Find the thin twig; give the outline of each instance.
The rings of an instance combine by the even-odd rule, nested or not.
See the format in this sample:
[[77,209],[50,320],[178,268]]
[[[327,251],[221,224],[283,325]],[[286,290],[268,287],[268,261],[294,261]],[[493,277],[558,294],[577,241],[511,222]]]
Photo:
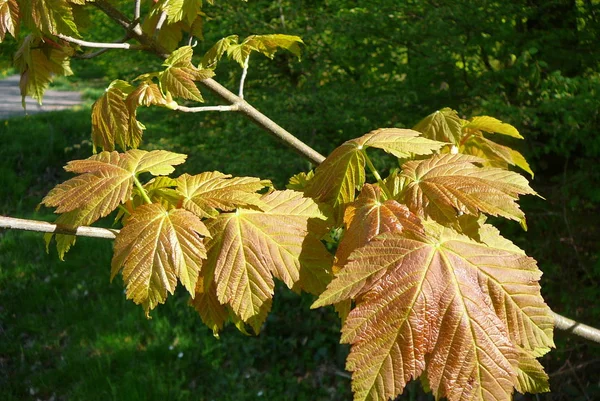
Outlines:
[[136,47],[128,43],[115,43],[95,42],[91,42],[78,39],[65,35],[59,33],[56,36],[66,41],[85,47],[95,48],[110,49],[131,49]]
[[249,54],[244,61],[244,64],[239,87],[239,95],[238,93],[239,98],[243,99],[244,97],[244,85],[247,74],[249,63]]
[[174,110],[185,112],[195,113],[196,112],[217,111],[221,112],[230,111],[238,111],[240,106],[233,104],[235,105],[226,105],[210,106],[192,107],[178,106]]
[[552,312],[554,318],[555,324],[555,328],[562,330],[567,331],[573,334],[597,343],[600,343],[600,330],[596,328],[580,323],[556,313]]
[[141,0],[136,0],[135,2],[134,17],[134,21],[139,21],[141,14]]
[[0,216],[0,228],[11,229],[60,234],[110,239],[115,239],[117,234],[119,233],[119,230],[95,227],[81,226],[74,229],[67,228],[46,222],[33,220],[22,219],[3,216]]
[[[81,54],[77,54],[73,55],[73,58],[82,59],[90,59],[98,56],[110,50],[112,50],[108,48],[103,48],[94,52],[93,52]],[[129,35],[127,33],[126,35],[119,39],[112,42],[113,43],[123,43],[129,39]]]
[[156,38],[158,35],[161,29],[167,18],[167,13],[164,11],[162,11],[160,15],[154,31],[154,37]]

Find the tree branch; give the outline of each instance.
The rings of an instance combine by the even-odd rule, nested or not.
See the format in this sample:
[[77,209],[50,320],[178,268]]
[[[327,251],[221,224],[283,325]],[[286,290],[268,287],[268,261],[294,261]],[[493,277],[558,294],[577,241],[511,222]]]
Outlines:
[[138,47],[127,43],[113,43],[95,42],[91,42],[78,39],[65,35],[59,33],[56,36],[65,41],[79,45],[85,47],[107,49],[133,49]]
[[566,331],[594,342],[600,343],[600,330],[596,328],[580,323],[556,313],[552,312],[555,322],[555,328]]
[[174,110],[185,112],[189,112],[194,113],[196,112],[215,111],[223,112],[228,111],[239,111],[239,106],[235,105],[226,105],[210,106],[192,107],[178,106]]
[[160,15],[154,30],[154,37],[155,39],[158,35],[163,25],[167,18],[167,13],[163,11]]
[[23,219],[0,216],[0,228],[11,229],[60,234],[109,239],[115,239],[117,234],[119,233],[119,230],[95,227],[81,226],[74,229],[67,228],[46,222],[40,221]]

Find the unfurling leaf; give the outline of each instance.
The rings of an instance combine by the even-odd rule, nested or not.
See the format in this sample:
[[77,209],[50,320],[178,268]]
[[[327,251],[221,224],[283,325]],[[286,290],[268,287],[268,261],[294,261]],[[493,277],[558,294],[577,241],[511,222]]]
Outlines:
[[[298,192],[286,190],[272,192],[262,196],[262,211],[249,209],[239,209],[234,213],[222,213],[216,218],[208,221],[207,226],[213,237],[207,241],[208,257],[204,268],[214,272],[217,296],[220,303],[229,305],[234,313],[244,322],[252,324],[256,318],[264,313],[265,303],[270,302],[274,289],[273,277],[279,278],[290,288],[299,287],[303,289],[313,286],[314,272],[319,271],[325,274],[330,274],[331,258],[319,239],[328,228],[321,224],[325,218],[314,201]],[[304,270],[308,270],[307,282],[304,281]]]
[[35,99],[41,104],[43,95],[49,84],[52,80],[53,76],[67,76],[72,75],[69,63],[70,57],[74,51],[68,46],[63,47],[51,45],[45,42],[40,38],[32,35],[28,35],[15,55],[14,61],[21,74],[20,85],[20,89],[24,104],[24,98],[28,95]]
[[538,281],[541,275],[534,260],[518,252],[479,243],[450,229],[429,221],[425,226],[426,234],[410,232],[383,234],[350,255],[351,262],[339,272],[314,306],[318,306],[358,298],[357,305],[350,313],[342,330],[342,341],[352,344],[346,367],[353,372],[353,388],[356,400],[384,401],[401,394],[407,382],[425,373],[436,399],[447,397],[450,401],[483,400],[510,400],[513,388],[518,385],[520,349],[531,351],[552,347],[552,316],[541,296]]
[[0,0],[0,43],[3,41],[7,32],[11,34],[16,39],[19,32],[20,16],[19,3],[15,0]]
[[182,197],[182,207],[201,217],[216,217],[220,211],[231,211],[239,207],[260,209],[263,204],[257,191],[272,185],[269,181],[251,177],[233,177],[215,171],[202,173],[194,176],[184,174],[177,179],[177,191]]
[[342,206],[354,200],[356,190],[360,190],[365,181],[365,150],[369,147],[379,148],[400,158],[408,157],[414,154],[423,155],[430,154],[444,146],[444,143],[431,140],[421,137],[419,133],[413,130],[391,128],[375,130],[358,138],[346,142],[337,148],[328,156],[324,162],[317,167],[314,178],[310,181],[305,192],[307,196],[313,197],[319,201],[327,203],[338,209]]
[[229,57],[237,62],[243,67],[252,50],[261,53],[272,59],[278,48],[282,48],[288,50],[298,57],[300,57],[301,51],[299,45],[304,42],[297,36],[277,34],[271,35],[253,35],[248,37],[240,44],[234,43],[230,43],[226,50]]
[[424,134],[425,137],[435,140],[445,142],[449,142],[455,145],[458,145],[463,135],[462,131],[463,121],[458,115],[457,112],[449,108],[444,108],[433,113],[421,120],[413,129]]
[[200,64],[199,68],[205,68],[212,69],[216,68],[218,62],[230,46],[237,43],[238,39],[238,35],[232,35],[221,39],[215,43],[204,56]]
[[523,138],[515,127],[509,124],[501,122],[501,121],[492,117],[486,116],[477,116],[479,117],[474,117],[464,124],[463,128],[467,129],[483,131],[489,133],[497,133],[509,136],[516,138],[523,139]]
[[527,180],[519,174],[498,168],[486,167],[477,167],[474,163],[480,163],[482,159],[472,156],[456,154],[444,154],[420,161],[411,161],[404,164],[402,176],[406,178],[404,201],[411,211],[421,216],[430,217],[442,223],[452,223],[460,213],[477,215],[481,212],[518,221],[524,221],[524,214],[520,209],[516,201],[519,195],[528,194],[537,194],[530,187]]
[[203,238],[210,235],[205,226],[197,216],[185,210],[175,209],[168,211],[160,204],[147,204],[139,207],[133,212],[116,238],[113,258],[111,264],[111,280],[123,267],[123,278],[126,285],[127,298],[143,305],[147,315],[155,306],[165,301],[168,293],[173,294],[178,278],[193,298],[202,261],[206,256]]
[[159,74],[160,85],[164,93],[172,96],[202,102],[203,99],[194,81],[198,81],[212,77],[215,73],[211,70],[201,69],[196,68],[191,62],[193,51],[192,46],[185,46],[176,50],[167,58],[163,64],[167,68]]

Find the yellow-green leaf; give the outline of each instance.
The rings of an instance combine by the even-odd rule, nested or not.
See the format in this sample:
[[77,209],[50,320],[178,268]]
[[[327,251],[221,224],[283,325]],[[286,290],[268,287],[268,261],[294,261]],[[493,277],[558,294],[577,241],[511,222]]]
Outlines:
[[15,0],[0,0],[0,43],[3,41],[7,32],[11,34],[15,39],[19,33],[20,17],[19,3]]
[[204,56],[200,64],[199,68],[203,68],[214,69],[222,56],[227,50],[231,45],[237,44],[238,39],[238,35],[232,35],[221,39],[215,43]]
[[477,215],[481,212],[518,221],[524,221],[524,214],[520,209],[516,201],[521,194],[537,194],[529,186],[528,182],[522,175],[502,169],[487,167],[479,167],[474,163],[480,163],[481,159],[471,156],[456,154],[436,155],[429,159],[418,161],[411,161],[404,164],[402,175],[407,180],[404,195],[405,204],[415,213],[421,216],[430,217],[442,223],[452,223],[460,213]]
[[534,174],[525,158],[524,158],[522,154],[511,148],[493,142],[482,136],[473,136],[467,140],[464,146],[460,150],[461,153],[477,156],[488,161],[488,164],[493,167],[507,168],[508,165],[515,165],[528,172],[533,178]]
[[523,139],[523,138],[515,127],[509,124],[503,122],[495,118],[487,116],[478,116],[472,118],[462,126],[464,128],[478,130],[483,131],[489,133],[496,133],[505,135],[510,136],[516,138]]
[[215,217],[220,211],[231,211],[239,207],[260,209],[263,205],[261,195],[256,192],[272,185],[269,181],[251,177],[233,177],[214,171],[216,172],[207,172],[192,176],[185,174],[177,178],[177,191],[182,197],[182,207],[201,217]]
[[125,81],[115,80],[109,86],[104,93],[92,106],[92,140],[95,146],[100,147],[106,151],[113,151],[117,143],[124,151],[129,147],[137,147],[139,144],[138,137],[130,134],[137,132],[130,129],[131,117],[130,110],[125,102],[128,95],[135,89]]
[[[262,197],[263,211],[244,209],[239,209],[234,213],[222,213],[216,218],[208,221],[207,226],[213,237],[207,242],[208,258],[206,264],[208,269],[214,269],[214,277],[218,299],[220,303],[229,305],[237,316],[246,323],[251,322],[253,317],[260,316],[264,304],[272,298],[274,287],[273,277],[280,278],[290,289],[302,280],[304,265],[307,261],[316,260],[325,271],[321,255],[327,254],[316,233],[311,233],[311,220],[325,220],[316,203],[311,198],[305,198],[298,192],[286,190],[270,192]],[[318,255],[313,259],[312,254]]]
[[523,394],[528,393],[541,393],[550,391],[550,387],[548,382],[549,378],[540,363],[531,352],[521,348],[520,351],[518,363],[518,381],[516,387],[517,391]]
[[139,207],[133,212],[116,238],[113,258],[111,264],[111,280],[123,267],[123,277],[126,287],[127,298],[138,304],[143,304],[147,314],[159,303],[164,303],[168,293],[173,294],[178,279],[193,298],[202,261],[206,256],[203,238],[210,235],[205,226],[198,217],[187,211],[180,209],[166,210],[161,204],[147,204]]
[[78,36],[77,28],[74,21],[71,5],[65,0],[25,0],[20,2],[22,14],[25,24],[33,31],[38,33],[56,35],[60,33],[71,36]]
[[189,24],[190,26],[200,11],[202,2],[199,0],[163,0],[159,6],[167,15],[167,22],[170,24],[184,20]]
[[167,68],[159,74],[159,78],[162,90],[166,93],[176,97],[202,102],[203,99],[194,81],[198,81],[212,77],[215,73],[211,70],[201,70],[195,67],[191,62],[193,50],[190,46],[184,46],[171,54],[165,61],[163,65]]
[[433,113],[421,120],[413,129],[424,134],[425,137],[442,142],[449,142],[455,145],[458,145],[463,135],[462,131],[463,121],[458,115],[457,112],[449,108],[444,108]]

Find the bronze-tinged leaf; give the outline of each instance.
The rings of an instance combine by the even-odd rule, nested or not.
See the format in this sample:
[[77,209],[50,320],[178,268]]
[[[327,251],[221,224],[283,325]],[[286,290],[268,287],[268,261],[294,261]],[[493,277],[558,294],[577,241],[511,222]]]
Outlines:
[[130,112],[134,111],[138,106],[143,105],[147,107],[154,105],[166,105],[167,102],[161,91],[157,84],[156,84],[151,81],[144,81],[134,90],[129,94],[126,100],[126,103]]
[[177,178],[177,191],[182,197],[182,207],[201,217],[216,217],[220,211],[231,211],[239,207],[260,209],[263,204],[257,191],[272,185],[269,181],[251,177],[234,177],[216,171],[214,172],[207,172],[192,176],[185,174]]
[[506,169],[508,165],[512,165],[517,166],[529,173],[533,177],[534,175],[528,163],[521,153],[506,146],[501,145],[489,140],[482,136],[473,136],[466,142],[464,146],[460,148],[460,153],[462,153],[476,156],[486,160],[489,166],[502,168]]
[[179,165],[185,162],[187,155],[161,150],[154,150],[149,152],[135,149],[133,149],[126,152],[128,167],[137,174],[148,172],[154,176],[167,175],[171,174],[174,170],[174,166]]
[[380,188],[366,183],[356,201],[348,205],[345,212],[344,220],[346,231],[339,245],[335,256],[334,269],[337,271],[347,264],[349,255],[355,250],[365,245],[379,234],[386,232],[401,232],[406,229],[416,232],[423,231],[422,222],[417,216],[410,212],[408,208],[394,200],[383,200]]
[[322,264],[321,258],[324,248],[315,234],[311,233],[312,220],[325,220],[318,206],[311,198],[304,198],[300,192],[287,190],[272,192],[262,196],[263,210],[239,209],[234,213],[223,213],[216,218],[208,221],[207,226],[213,237],[207,241],[208,257],[206,269],[213,269],[219,303],[229,304],[236,315],[245,322],[250,323],[253,317],[260,315],[264,304],[272,298],[274,287],[273,277],[280,278],[290,289],[302,280],[304,264],[314,260]]
[[128,147],[135,147],[140,145],[136,135],[131,135],[130,125],[131,121],[131,113],[125,101],[129,93],[133,92],[133,87],[126,82],[119,80],[114,80],[109,86],[104,93],[92,106],[92,140],[95,147],[100,147],[106,151],[114,151],[116,143],[125,151]]
[[425,137],[438,141],[445,142],[449,142],[455,145],[458,145],[463,135],[462,128],[464,121],[458,116],[457,112],[449,108],[444,108],[433,113],[421,120],[413,129],[424,134]]
[[480,163],[481,159],[471,156],[456,154],[436,155],[429,159],[418,161],[411,161],[404,164],[402,175],[407,181],[404,194],[404,200],[409,209],[420,216],[430,217],[442,223],[452,223],[460,213],[477,215],[481,212],[523,222],[524,216],[516,201],[521,194],[537,194],[529,186],[528,182],[522,175],[502,169],[489,167],[478,167],[474,163]]
[[20,84],[20,90],[23,100],[23,108],[24,106],[24,98],[28,95],[35,99],[41,104],[43,95],[54,76],[68,76],[73,74],[70,68],[70,58],[74,50],[67,46],[62,47],[51,45],[40,38],[33,35],[28,35],[23,41],[21,46],[16,53],[14,59],[15,66],[19,69],[21,74]]
[[202,221],[190,212],[180,209],[166,210],[161,204],[147,204],[139,207],[133,212],[116,238],[111,267],[111,280],[123,267],[123,278],[126,285],[127,298],[138,304],[143,304],[147,314],[159,303],[164,303],[168,293],[173,294],[178,279],[190,294],[194,296],[202,260],[207,258],[202,238],[210,235]]
[[541,393],[550,391],[550,387],[548,382],[549,378],[540,363],[531,352],[520,348],[520,351],[518,365],[518,381],[516,387],[517,391],[523,394],[528,393]]
[[7,32],[11,34],[16,39],[19,32],[20,18],[20,14],[19,5],[16,0],[0,0],[0,43],[3,41]]
[[65,0],[27,0],[20,2],[22,15],[26,26],[33,31],[38,33],[56,35],[60,33],[71,36],[78,36],[78,31],[74,21],[71,5]]
[[198,81],[212,77],[215,73],[211,70],[201,70],[195,67],[191,61],[193,53],[191,46],[184,46],[175,51],[167,58],[163,64],[167,68],[159,74],[160,84],[163,92],[172,96],[202,102],[204,101],[194,81]]
[[346,142],[334,150],[316,169],[314,177],[308,184],[305,194],[322,202],[329,204],[339,211],[346,204],[354,201],[356,190],[360,190],[365,181],[365,152],[368,147],[373,147],[381,149],[398,157],[407,157],[413,154],[430,154],[444,146],[445,144],[420,137],[418,132],[411,130],[390,128],[376,130],[355,139]]
[[190,300],[190,304],[197,310],[204,324],[212,330],[215,337],[218,337],[218,333],[222,330],[225,323],[229,317],[229,312],[226,307],[219,302],[216,293],[214,282],[211,277],[210,279],[206,279],[201,275],[198,280],[196,286],[195,297]]
[[311,181],[314,176],[314,171],[312,170],[307,173],[305,172],[301,172],[291,177],[285,188],[298,191],[304,191],[308,187],[308,183]]
[[[544,303],[539,290],[538,280],[541,274],[532,259],[520,253],[479,243],[448,228],[429,221],[425,226],[426,233],[385,233],[350,255],[351,262],[341,270],[315,305],[329,304],[359,297],[357,305],[350,313],[342,330],[342,341],[352,344],[346,367],[353,372],[353,388],[356,400],[387,400],[400,394],[408,381],[425,373],[437,400],[446,396],[450,401],[483,400],[510,400],[513,389],[517,385],[520,345],[517,340],[529,347],[537,346],[550,347],[553,343],[545,336],[539,336],[551,312]],[[518,325],[526,321],[529,327],[541,323],[542,327],[530,330]],[[521,334],[525,334],[530,337],[523,341]]]
[[496,133],[505,135],[520,139],[524,139],[523,138],[515,127],[509,124],[503,122],[495,118],[487,116],[477,116],[479,117],[474,117],[464,124],[463,128],[483,131],[489,133]]

